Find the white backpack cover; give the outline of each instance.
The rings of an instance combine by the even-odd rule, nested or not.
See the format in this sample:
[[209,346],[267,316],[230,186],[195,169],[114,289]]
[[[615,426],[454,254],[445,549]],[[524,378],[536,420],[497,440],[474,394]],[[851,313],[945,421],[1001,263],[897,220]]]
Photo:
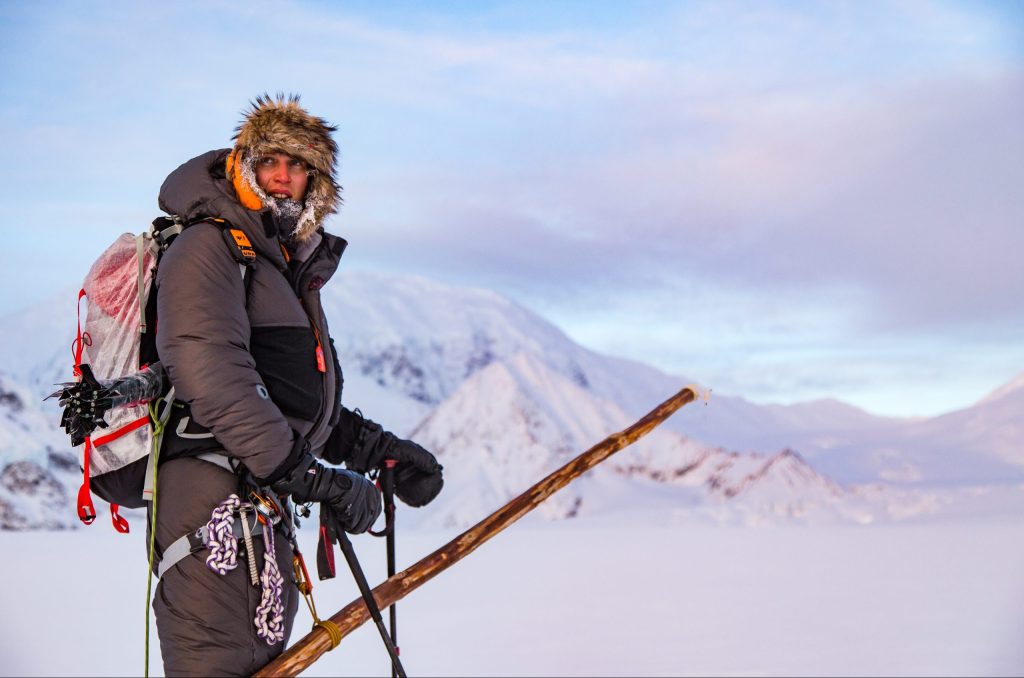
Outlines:
[[[87,362],[97,380],[106,381],[136,375],[140,370],[140,335],[146,332],[145,309],[156,266],[158,250],[149,234],[124,233],[94,263],[84,281],[79,297],[79,314],[83,295],[86,300],[86,316],[83,330],[80,316],[77,344],[75,374],[81,380],[79,365]],[[124,519],[117,515],[117,506],[141,507],[145,503],[141,492],[132,498],[131,488],[138,489],[139,479],[144,479],[145,467],[153,445],[148,403],[141,402],[109,408],[102,417],[107,427],[97,429],[87,438],[79,456],[84,475],[84,482],[79,494],[79,515],[87,524],[95,515],[90,494],[90,489],[111,503],[112,520],[119,530]]]

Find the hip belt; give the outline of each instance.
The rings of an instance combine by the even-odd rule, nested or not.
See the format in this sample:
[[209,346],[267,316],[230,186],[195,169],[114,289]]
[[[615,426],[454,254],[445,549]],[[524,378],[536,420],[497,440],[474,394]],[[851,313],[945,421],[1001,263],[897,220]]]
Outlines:
[[[216,509],[209,522],[178,538],[165,549],[154,574],[162,578],[164,574],[189,555],[208,549],[213,554],[206,564],[216,570],[223,569],[209,562],[216,555],[218,560],[223,560],[225,556],[233,560],[239,539],[245,544],[251,583],[257,586],[258,580],[252,538],[264,535],[265,526],[273,527],[281,522],[280,498],[277,505],[258,494],[252,493],[253,501],[240,501],[236,494]],[[235,470],[229,458],[217,453],[207,453],[196,457],[231,471]]]

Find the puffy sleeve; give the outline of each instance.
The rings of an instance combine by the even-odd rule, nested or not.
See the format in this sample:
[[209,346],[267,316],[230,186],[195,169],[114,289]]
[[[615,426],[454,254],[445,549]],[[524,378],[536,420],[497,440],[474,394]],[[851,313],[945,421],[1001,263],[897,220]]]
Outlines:
[[295,434],[282,413],[270,398],[250,352],[250,326],[245,306],[246,294],[240,269],[225,243],[220,228],[198,223],[182,233],[162,257],[157,274],[157,349],[175,390],[175,399],[190,405],[192,419],[210,430],[228,454],[242,461],[256,477],[270,481],[284,472],[295,442]]

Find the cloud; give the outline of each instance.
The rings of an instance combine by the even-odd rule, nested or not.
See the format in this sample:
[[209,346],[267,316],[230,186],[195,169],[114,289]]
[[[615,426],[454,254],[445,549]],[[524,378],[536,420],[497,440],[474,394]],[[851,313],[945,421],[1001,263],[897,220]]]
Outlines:
[[352,241],[346,264],[412,272],[498,289],[542,310],[594,345],[679,366],[714,363],[721,374],[782,374],[771,365],[823,356],[833,361],[864,336],[911,342],[937,333],[965,343],[987,335],[1008,346],[1024,333],[1018,300],[1024,296],[1022,180],[1024,176],[1024,53],[1018,11],[1001,4],[898,3],[874,4],[691,3],[545,10],[543,25],[513,4],[402,9],[311,3],[225,3],[80,7],[76,4],[6,7],[1,56],[21,65],[1,86],[0,124],[13,131],[8,164],[0,168],[0,199],[14,216],[13,245],[30,262],[51,257],[40,243],[87,252],[112,229],[141,229],[164,175],[190,156],[227,143],[245,101],[261,91],[299,91],[309,108],[339,124],[346,206],[330,226]]
[[[423,232],[447,254],[437,265],[515,271],[540,286],[608,278],[620,282],[688,278],[776,291],[811,286],[854,286],[866,291],[879,313],[879,322],[904,324],[993,319],[1011,310],[1024,289],[1024,270],[1013,262],[1024,243],[1024,197],[1012,187],[1024,184],[1024,142],[1022,78],[1014,73],[981,78],[878,84],[872,88],[736,102],[736,98],[677,110],[678,128],[670,130],[646,123],[642,111],[620,126],[630,130],[628,140],[607,142],[603,135],[616,132],[617,119],[596,112],[586,129],[565,132],[594,140],[591,153],[561,153],[557,118],[536,140],[522,139],[516,157],[498,154],[471,175],[408,170],[398,182],[404,201],[417,206],[400,215],[404,227],[394,226],[386,247],[400,247],[399,241]],[[382,200],[388,188],[370,188],[372,199]],[[647,97],[659,120],[666,108]]]

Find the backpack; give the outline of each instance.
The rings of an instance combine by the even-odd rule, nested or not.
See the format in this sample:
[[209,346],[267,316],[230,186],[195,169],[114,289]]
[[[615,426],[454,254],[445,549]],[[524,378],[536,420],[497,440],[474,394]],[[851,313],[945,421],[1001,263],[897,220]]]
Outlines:
[[[109,502],[112,523],[117,532],[128,533],[129,525],[119,513],[119,507],[140,508],[152,499],[154,468],[158,458],[163,430],[174,404],[173,389],[159,361],[156,346],[156,273],[161,257],[181,232],[196,223],[205,222],[220,226],[228,246],[239,265],[248,298],[250,270],[257,256],[245,234],[222,219],[200,218],[185,222],[176,216],[156,218],[147,232],[122,234],[94,261],[78,295],[78,330],[73,346],[75,381],[63,384],[63,389],[53,394],[64,408],[61,424],[71,438],[72,447],[82,446],[79,459],[84,478],[77,497],[77,512],[83,523],[90,524],[97,518],[92,493]],[[86,316],[83,330],[81,308],[83,296],[86,300]]]

